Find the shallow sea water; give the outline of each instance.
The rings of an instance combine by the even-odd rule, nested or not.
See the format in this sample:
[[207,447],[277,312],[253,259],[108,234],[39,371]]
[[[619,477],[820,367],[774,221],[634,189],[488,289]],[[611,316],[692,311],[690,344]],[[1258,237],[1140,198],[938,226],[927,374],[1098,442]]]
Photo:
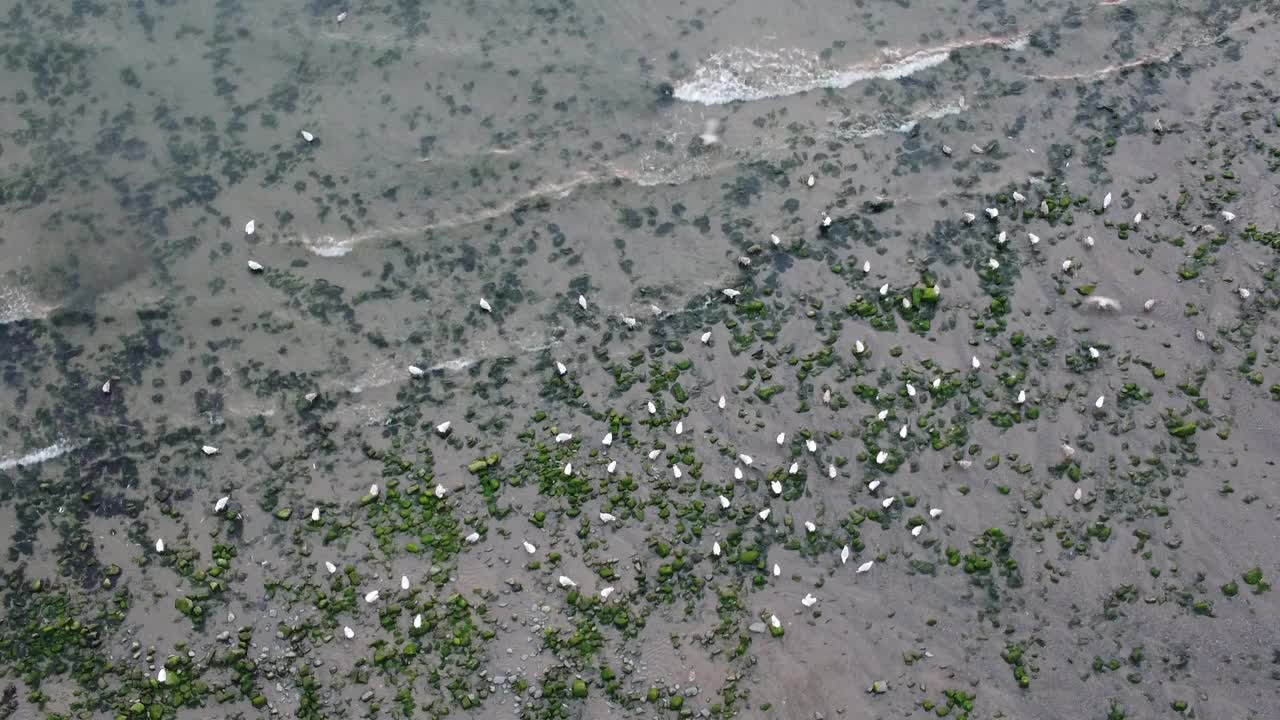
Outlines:
[[0,717],[748,717],[1273,717],[1280,683],[1276,482],[1280,128],[1277,3],[999,2],[456,3],[222,2],[0,3],[0,595]]

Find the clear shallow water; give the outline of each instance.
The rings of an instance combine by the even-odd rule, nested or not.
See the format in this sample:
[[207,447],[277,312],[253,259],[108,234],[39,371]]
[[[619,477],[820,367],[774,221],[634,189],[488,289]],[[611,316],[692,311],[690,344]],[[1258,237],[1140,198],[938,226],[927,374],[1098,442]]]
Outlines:
[[[1219,587],[1256,565],[1273,577],[1274,491],[1265,450],[1274,438],[1270,248],[1242,228],[1272,229],[1273,6],[1128,2],[1109,5],[746,3],[344,6],[326,3],[6,5],[0,90],[0,357],[3,361],[0,499],[13,540],[5,564],[7,607],[24,619],[23,584],[40,577],[86,621],[108,578],[130,601],[99,647],[124,669],[155,677],[154,664],[119,648],[224,648],[219,632],[252,626],[264,669],[230,697],[202,699],[215,715],[252,711],[257,694],[286,715],[350,716],[406,690],[434,708],[461,703],[414,673],[452,663],[435,651],[362,679],[356,660],[410,637],[409,614],[387,629],[369,602],[331,613],[315,607],[313,591],[340,592],[317,559],[360,568],[351,593],[378,587],[406,614],[457,591],[494,609],[493,637],[469,650],[468,693],[488,696],[476,716],[547,712],[558,668],[591,684],[588,699],[564,699],[571,717],[649,712],[649,686],[699,712],[734,690],[742,717],[876,716],[942,702],[943,688],[976,692],[977,715],[1026,715],[1032,707],[1104,717],[1115,703],[1137,718],[1186,700],[1203,716],[1265,717],[1272,593],[1224,595]],[[458,527],[427,534],[485,537],[426,560],[389,537],[362,499],[372,484],[409,483],[421,469],[445,486]],[[592,593],[612,581],[616,604],[647,620],[644,633],[604,626],[601,650],[590,656],[543,641],[543,629],[582,628],[558,575]],[[80,702],[75,679],[41,664],[46,682],[13,679],[17,717],[88,707],[129,711],[144,687],[127,677]],[[204,602],[211,619],[198,630],[175,608],[174,588],[200,587],[176,556],[150,552],[158,536],[209,565],[219,545],[236,548],[229,588]],[[949,565],[947,549],[991,554],[990,527],[1012,535],[1018,583]],[[590,480],[589,499],[567,500],[533,459],[564,430],[583,444],[548,452]],[[913,327],[902,302],[936,283],[942,300],[927,330]],[[468,466],[493,452],[502,456],[498,497],[490,500]],[[658,548],[669,541],[691,567],[668,597]],[[763,550],[760,565],[716,563],[710,543]],[[174,672],[224,686],[245,674],[198,663]],[[297,656],[318,659],[319,710],[307,702]],[[634,419],[627,443],[601,451],[611,412]],[[1079,303],[1086,286],[1120,301],[1120,313],[1098,315]],[[1171,416],[1201,422],[1193,447],[1170,442]],[[1130,658],[1134,645],[1147,648],[1133,670],[1090,670],[1094,658]],[[1130,457],[1163,459],[1158,481],[1125,474]],[[1040,415],[1001,425],[1024,386]],[[1019,689],[1010,646],[1032,655],[1030,689]],[[579,537],[578,527],[607,507],[622,519]],[[1062,443],[1077,447],[1081,476],[1063,480]],[[742,482],[731,480],[736,450],[761,459]],[[930,505],[945,512],[918,537],[907,526]],[[522,537],[562,559],[530,567]],[[1209,644],[1225,627],[1250,640],[1232,649]],[[416,468],[407,478],[385,470],[383,450]],[[673,366],[689,399],[679,400],[658,375]],[[610,692],[599,664],[633,670]],[[151,688],[143,704],[175,707],[180,699]],[[748,629],[777,615],[784,639]],[[953,395],[924,389],[940,375],[958,383]],[[1203,408],[1175,386],[1199,378]],[[1071,218],[1036,206],[1066,196]],[[794,438],[805,429],[822,441],[812,454]],[[1221,230],[1210,261],[1193,248]],[[400,574],[412,575],[415,595],[396,596]],[[530,686],[475,680],[480,669]],[[718,496],[732,497],[734,512],[713,515]],[[1220,659],[1240,655],[1231,685]],[[655,397],[661,422],[642,424]],[[235,516],[210,512],[225,495]],[[891,446],[892,470],[873,460]],[[715,120],[718,142],[698,139]],[[276,636],[282,616],[298,634]]]

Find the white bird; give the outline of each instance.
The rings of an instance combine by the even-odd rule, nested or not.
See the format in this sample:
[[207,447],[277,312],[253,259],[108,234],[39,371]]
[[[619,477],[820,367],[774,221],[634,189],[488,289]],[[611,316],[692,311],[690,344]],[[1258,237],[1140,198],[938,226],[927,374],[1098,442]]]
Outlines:
[[376,497],[379,493],[379,486],[375,483],[370,486],[369,494]]
[[157,673],[157,681],[161,683],[166,682],[167,676],[167,670],[162,666]]
[[413,627],[420,630],[422,622],[422,617],[421,612],[415,615],[413,622]]
[[936,519],[942,515],[942,509],[934,507],[929,510],[929,514],[931,518]]
[[1000,268],[1000,263],[994,258],[990,258],[987,262],[987,266],[992,270],[996,270]]
[[333,574],[337,572],[337,567],[330,561],[325,561],[325,566],[326,570],[329,574]]
[[588,306],[586,298],[580,294],[577,299],[578,305],[584,310],[586,310]]
[[889,283],[885,283],[879,288],[879,292],[881,296],[886,296],[890,289]]
[[1064,457],[1069,459],[1074,456],[1076,451],[1072,446],[1066,443],[1064,443],[1060,446],[1064,453]]
[[1062,262],[1061,267],[1063,272],[1069,272],[1072,266],[1072,259],[1067,259]]
[[1151,311],[1154,307],[1156,303],[1156,299],[1149,299],[1144,302],[1144,311]]
[[572,439],[573,435],[570,433],[562,433],[564,432],[556,434],[555,440],[557,444],[561,444],[568,441]]
[[344,626],[344,631],[343,629],[344,634],[347,639],[353,639],[355,635],[354,631],[348,626]]
[[225,496],[218,499],[215,504],[214,509],[214,513],[220,512],[225,509],[230,499],[229,496]]
[[336,20],[337,24],[341,24],[348,16],[348,12],[344,11],[337,15]]
[[871,270],[871,265],[869,260],[865,260],[862,269],[865,274],[869,274]]
[[1143,219],[1143,213],[1140,212],[1135,215],[1133,222],[1135,227],[1141,223]]
[[400,584],[402,590],[408,590],[410,587],[410,583],[409,579],[406,575],[402,575]]
[[776,615],[771,615],[770,619],[770,623],[772,627],[777,628],[781,627],[780,621]]
[[883,508],[888,509],[893,503],[896,498],[893,495],[884,499],[881,504]]
[[868,490],[872,492],[876,491],[881,484],[882,484],[880,480],[872,480],[868,485]]
[[648,455],[649,460],[655,460],[661,453],[661,451],[657,449],[653,449]]
[[805,521],[804,525],[807,531],[811,533],[816,532],[816,525],[811,521]]
[[465,541],[469,544],[473,544],[479,541],[481,536],[478,532],[473,532],[465,537]]
[[313,522],[319,522],[321,515],[320,509],[318,506],[313,508],[311,512],[310,517]]
[[761,511],[757,514],[762,521],[767,520],[771,512],[771,508],[766,508]]
[[616,469],[617,463],[616,459],[609,463],[606,469],[609,474],[613,474]]
[[1230,223],[1235,219],[1236,215],[1230,211],[1224,210],[1220,212],[1225,222]]
[[999,214],[998,208],[991,207],[993,208],[986,208],[985,212],[989,219],[995,220],[994,219],[998,218]]
[[882,465],[888,458],[888,452],[882,450],[877,453],[876,462],[878,465]]
[[675,434],[680,436],[683,432],[684,427],[682,421],[678,421],[675,430]]
[[315,138],[313,134],[306,130],[301,130],[300,133],[305,142],[309,143],[313,142]]
[[1092,307],[1101,311],[1119,311],[1121,307],[1118,301],[1108,297],[1097,295],[1091,295],[1085,299],[1085,303]]
[[922,532],[925,526],[921,525],[918,525],[911,529],[911,533],[914,537],[918,537]]
[[709,343],[712,337],[712,332],[708,330],[701,335],[701,341],[704,345]]
[[840,555],[841,560],[842,564],[846,564],[851,555],[850,549],[848,545],[842,547]]
[[824,211],[822,215],[821,226],[823,229],[830,227],[833,222],[832,218]]
[[864,573],[870,570],[874,566],[874,561],[867,561],[859,566],[856,572],[859,573]]
[[718,498],[719,503],[722,509],[728,509],[730,506],[730,500],[726,497],[722,495],[719,495]]
[[772,492],[776,495],[781,495],[783,488],[781,483],[777,480],[773,480],[770,484]]
[[1083,496],[1083,492],[1081,488],[1076,488],[1073,494],[1073,499],[1077,501],[1081,500]]
[[722,553],[721,545],[717,542],[713,542],[712,552],[715,557],[720,557]]
[[1089,347],[1088,352],[1092,360],[1093,359],[1098,359],[1100,356],[1100,352],[1097,348],[1093,347]]
[[998,245],[1004,245],[1007,241],[1007,231],[1002,231],[996,236],[996,241]]
[[908,396],[914,398],[917,393],[916,389],[911,383],[907,383],[906,388]]
[[536,547],[532,544],[526,540],[527,541],[523,541],[523,548],[526,552],[526,553],[531,555],[536,553]]
[[774,563],[772,570],[774,577],[780,576],[781,572],[780,567],[777,563]]
[[264,266],[258,262],[254,260],[248,260],[247,263],[248,269],[252,272],[261,272],[264,270]]
[[482,310],[486,312],[492,312],[492,307],[488,301],[485,298],[481,297],[479,301],[479,305]]
[[906,439],[908,432],[908,427],[905,423],[900,428],[898,434],[901,439]]
[[788,471],[790,475],[794,475],[798,472],[799,468],[798,462],[793,462],[790,467]]
[[1095,244],[1095,239],[1091,236],[1086,236],[1083,242],[1087,248],[1092,248]]
[[975,354],[971,359],[971,364],[974,370],[981,368],[981,363]]
[[830,479],[835,479],[837,476],[837,470],[834,464],[829,464],[828,469],[828,475]]
[[202,448],[202,452],[207,456],[211,456],[216,454],[220,451],[217,447],[209,445],[203,445]]
[[941,378],[937,377],[932,381],[932,385],[933,389],[938,389],[941,384]]
[[1026,400],[1026,393],[1025,389],[1019,391],[1019,394],[1017,400],[1018,404],[1024,404]]
[[623,316],[622,318],[625,324],[629,327],[634,328],[637,324],[637,320],[633,317]]
[[749,455],[743,454],[739,454],[739,459],[742,463],[749,466],[753,463],[753,458]]
[[1105,402],[1105,395],[1100,395],[1095,402],[1095,408],[1100,409],[1102,408]]
[[561,361],[556,361],[555,365],[559,375],[564,376],[567,372],[567,368]]
[[972,213],[968,212],[963,212],[963,219],[966,224],[970,224],[976,220],[976,215]]
[[735,289],[730,288],[726,288],[721,291],[727,298],[732,299],[736,298],[742,294]]
[[1252,293],[1246,288],[1242,287],[1238,289],[1238,293],[1241,299],[1248,299]]
[[608,432],[602,440],[602,445],[609,446],[613,443],[613,436],[612,432]]
[[734,471],[734,476],[735,480],[743,480],[743,473],[740,467],[735,466]]
[[884,421],[887,417],[889,413],[888,409],[882,409],[877,415],[877,419],[880,421]]
[[680,479],[682,476],[682,472],[678,465],[672,464],[672,469],[673,475],[675,479]]
[[785,442],[785,432],[781,432],[776,437],[776,441],[778,445],[783,445]]
[[436,426],[436,432],[440,435],[447,435],[451,428],[451,421],[446,421],[441,423]]
[[776,246],[780,245],[781,239],[777,234],[771,234],[770,237],[772,244]]
[[806,442],[806,449],[811,453],[816,452],[817,446],[816,441],[810,438]]
[[1019,192],[1015,190],[1012,194],[1012,198],[1015,203],[1021,203],[1025,201],[1026,197]]
[[616,516],[610,513],[604,512],[600,512],[599,517],[600,521],[604,523],[608,523],[616,520]]
[[855,340],[855,354],[861,354],[865,352],[866,348],[864,344],[861,340]]
[[256,222],[251,219],[246,224],[244,227],[244,231],[247,236],[253,236],[256,230]]
[[422,368],[415,365],[410,365],[408,368],[410,375],[414,377],[420,377],[426,374]]
[[106,394],[110,394],[111,390],[111,380],[106,380],[101,387],[102,393]]
[[612,595],[616,588],[610,586],[603,588],[600,592],[600,596],[602,600],[607,600],[611,594]]
[[155,545],[155,549],[157,553],[163,553],[165,549],[165,544],[163,539],[157,539]]
[[1028,233],[1028,238],[1032,246],[1039,244],[1040,240],[1039,236],[1033,233]]
[[371,604],[375,602],[379,599],[380,594],[378,590],[373,590],[365,594],[364,599],[366,603]]
[[571,587],[577,587],[577,583],[568,577],[561,574],[558,579],[560,586],[568,588]]
[[1103,199],[1102,206],[1104,210],[1108,208],[1112,201],[1112,192],[1107,192]]
[[807,187],[813,188],[816,183],[816,179],[814,175],[810,174],[807,178],[805,182]]
[[563,473],[566,476],[570,476],[573,474],[573,470],[572,463],[570,462],[565,465]]
[[434,489],[434,494],[437,499],[443,499],[446,495],[448,491],[442,484],[437,484]]
[[807,594],[802,598],[801,602],[806,608],[811,607],[818,602],[817,598],[811,594]]
[[652,401],[648,401],[647,406],[648,414],[653,415],[657,413],[656,405]]
[[726,399],[723,395],[718,398],[717,405],[719,409],[725,409],[726,405]]

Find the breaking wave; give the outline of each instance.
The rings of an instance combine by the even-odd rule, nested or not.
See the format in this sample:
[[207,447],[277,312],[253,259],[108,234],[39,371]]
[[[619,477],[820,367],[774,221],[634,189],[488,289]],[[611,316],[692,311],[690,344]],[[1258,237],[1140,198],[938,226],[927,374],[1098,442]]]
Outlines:
[[65,441],[59,441],[53,445],[27,454],[19,457],[9,457],[0,459],[0,471],[10,470],[16,467],[25,467],[45,462],[56,458],[74,449],[75,446]]

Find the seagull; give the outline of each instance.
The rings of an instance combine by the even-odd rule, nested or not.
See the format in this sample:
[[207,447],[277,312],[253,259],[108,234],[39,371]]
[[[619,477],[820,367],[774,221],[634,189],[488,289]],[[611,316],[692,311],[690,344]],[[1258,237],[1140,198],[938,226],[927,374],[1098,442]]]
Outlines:
[[1018,404],[1024,404],[1026,400],[1026,393],[1025,389],[1019,391],[1018,399],[1017,400]]
[[849,545],[844,545],[840,553],[840,556],[842,564],[846,564],[851,555]]
[[207,456],[211,456],[216,454],[220,451],[217,447],[209,445],[203,445],[202,448],[202,452]]
[[1040,237],[1033,233],[1028,233],[1028,238],[1030,242],[1033,246],[1038,244],[1040,241]]
[[448,491],[442,484],[437,484],[434,489],[434,494],[437,499],[443,499],[446,495]]
[[869,274],[871,270],[871,265],[868,259],[864,263],[862,267],[864,274]]
[[325,565],[326,571],[330,574],[336,573],[337,569],[336,565],[329,561],[325,561]]
[[623,320],[629,327],[634,328],[637,324],[637,320],[633,317],[623,316]]
[[566,476],[570,476],[573,474],[573,470],[572,463],[570,462],[565,465],[563,473]]
[[1149,312],[1153,309],[1156,303],[1156,299],[1149,299],[1144,302],[1144,310]]
[[157,673],[157,681],[161,683],[166,682],[167,676],[167,670],[162,666]]
[[718,408],[723,410],[726,406],[726,399],[723,395],[718,398],[717,404]]
[[1103,199],[1102,206],[1104,210],[1108,208],[1112,201],[1112,192],[1107,192]]
[[1077,501],[1081,500],[1083,496],[1083,492],[1081,488],[1076,488],[1073,494],[1073,499]]
[[585,311],[588,307],[587,300],[583,295],[579,294],[577,300],[578,305]]
[[810,174],[807,178],[805,182],[806,186],[810,188],[814,187],[816,183],[816,179],[814,175]]
[[712,331],[705,331],[701,336],[701,341],[704,345],[709,343],[712,337]]
[[882,409],[877,415],[877,419],[880,421],[884,421],[887,417],[889,413],[888,409]]
[[650,400],[647,404],[647,409],[650,415],[656,414],[656,408],[655,404]]
[[649,460],[656,460],[661,453],[661,451],[657,449],[653,449],[648,455]]
[[1142,221],[1144,217],[1142,212],[1138,212],[1134,218],[1133,223],[1135,227],[1139,225]]
[[247,260],[247,266],[250,271],[256,273],[262,272],[264,270],[264,266],[260,263],[256,261],[252,260]]
[[611,586],[603,588],[600,592],[600,596],[602,600],[607,600],[611,594],[615,591],[615,588]]
[[861,354],[865,352],[866,348],[865,344],[860,340],[855,340],[855,354]]
[[415,615],[413,622],[413,627],[420,630],[422,622],[422,617],[421,612]]
[[989,219],[994,220],[998,218],[999,214],[998,208],[991,207],[993,208],[986,208],[985,212]]
[[319,522],[321,516],[320,507],[314,507],[310,515],[312,522]]
[[608,523],[616,520],[616,516],[610,513],[604,512],[600,512],[599,517],[600,521],[604,523]]
[[675,435],[681,435],[683,432],[683,422],[678,420],[675,430]]
[[785,432],[777,434],[776,441],[778,445],[783,445],[785,442]]
[[1103,408],[1105,401],[1105,395],[1100,395],[1095,402],[1095,408],[1099,409]]
[[479,301],[479,305],[482,310],[486,312],[491,312],[492,308],[489,302],[485,298],[481,297]]
[[1093,347],[1089,347],[1088,352],[1092,360],[1093,359],[1098,359],[1100,356],[1100,352],[1097,348]]
[[793,462],[789,468],[788,473],[790,475],[794,475],[798,473],[799,467],[798,462]]
[[837,476],[837,470],[834,464],[829,464],[828,469],[828,475],[829,479],[835,479]]
[[868,485],[868,490],[872,492],[876,491],[881,484],[881,480],[872,480]]
[[309,143],[313,142],[315,138],[313,134],[306,130],[301,130],[301,136],[305,142]]
[[380,594],[378,590],[372,590],[365,595],[364,599],[366,603],[371,604],[375,602],[379,599]]
[[964,212],[963,217],[965,224],[969,224],[973,223],[976,219],[976,215],[972,213],[968,212]]
[[609,446],[613,443],[613,436],[612,432],[608,432],[602,440],[602,445]]
[[563,433],[556,434],[555,441],[558,445],[568,441],[572,439],[573,435],[570,433]]
[[402,575],[400,584],[402,590],[408,590],[410,587],[410,582],[408,576]]
[[781,483],[777,480],[773,480],[770,484],[772,492],[776,495],[781,495],[783,488]]
[[923,532],[924,526],[922,525],[918,525],[911,529],[911,533],[913,537],[917,537]]
[[1220,213],[1223,218],[1225,222],[1230,223],[1236,218],[1236,214],[1226,210],[1224,210]]
[[163,539],[157,539],[155,545],[155,549],[157,553],[163,553],[165,549],[165,544]]
[[567,372],[567,368],[561,361],[556,361],[555,365],[557,371],[560,376],[564,376]]
[[781,242],[781,238],[775,234],[770,234],[770,240],[774,246],[779,246]]
[[723,495],[719,495],[718,498],[719,503],[722,509],[728,509],[730,506],[730,500]]
[[896,498],[893,495],[884,499],[881,504],[884,509],[888,509],[893,503]]
[[816,441],[810,438],[806,442],[806,449],[811,453],[816,452],[817,446]]
[[1238,289],[1238,293],[1241,299],[1248,299],[1252,293],[1246,288],[1242,287]]
[[606,469],[609,474],[613,474],[616,469],[617,463],[616,459],[609,463]]
[[908,426],[904,423],[900,428],[898,435],[902,439],[906,439],[908,432]]
[[437,434],[443,436],[448,434],[451,428],[451,421],[445,421],[436,426],[436,430]]
[[470,544],[473,544],[479,541],[481,535],[477,532],[473,532],[465,537],[465,541]]
[[773,576],[778,577],[781,573],[780,566],[775,562],[772,569]]
[[812,533],[816,531],[816,525],[811,521],[805,521],[804,524],[805,527],[808,532]]
[[917,393],[916,388],[910,383],[906,383],[906,390],[909,397],[915,397]]
[[348,626],[344,626],[344,631],[343,629],[344,634],[347,639],[353,639],[355,635],[353,630]]
[[336,19],[337,24],[341,25],[340,24],[347,18],[348,14],[346,11],[339,13]]
[[713,542],[712,552],[715,557],[720,557],[722,553],[721,545],[717,542]]
[[741,295],[741,294],[738,290],[730,288],[726,288],[721,291],[726,297],[730,299],[734,299]]
[[981,362],[975,354],[971,359],[971,364],[974,370],[981,368]]
[[942,509],[934,507],[929,510],[929,514],[931,518],[936,519],[942,515]]
[[682,472],[678,465],[673,464],[671,467],[672,469],[673,475],[675,479],[680,479],[682,476]]
[[570,587],[577,587],[577,583],[568,577],[561,574],[558,579],[559,584],[563,587],[569,588]]
[[734,471],[734,476],[735,480],[743,480],[743,473],[740,467],[735,466]]
[[370,486],[369,494],[376,497],[379,493],[379,489],[376,483]]
[[1025,201],[1026,197],[1019,192],[1015,190],[1012,194],[1012,198],[1015,203],[1021,203]]
[[771,508],[766,508],[761,511],[757,514],[762,521],[767,520],[771,512]]
[[420,377],[426,374],[422,368],[415,365],[410,365],[408,368],[410,375],[414,377]]
[[770,623],[772,627],[777,628],[781,627],[780,621],[776,615],[771,615],[770,619]]
[[229,496],[225,496],[218,499],[215,504],[214,509],[214,513],[220,512],[225,509],[230,500]]
[[255,234],[256,228],[256,221],[251,219],[246,223],[244,227],[244,231],[247,236],[251,236]]
[[110,394],[111,390],[111,380],[106,380],[101,387],[102,394]]
[[527,541],[523,541],[523,548],[529,555],[535,554],[537,549],[534,545],[530,543],[526,540]]
[[870,570],[874,566],[874,561],[867,561],[859,566],[856,572],[859,573],[864,573]]
[[881,296],[886,296],[890,289],[889,283],[885,283],[879,288],[879,292]]
[[817,598],[811,594],[807,594],[802,598],[801,602],[806,608],[811,607],[818,602]]
[[1091,295],[1085,299],[1085,303],[1096,309],[1103,311],[1119,311],[1121,307],[1118,301],[1108,297],[1097,295]]
[[888,458],[888,453],[882,450],[877,453],[876,459],[876,463],[881,466]]

